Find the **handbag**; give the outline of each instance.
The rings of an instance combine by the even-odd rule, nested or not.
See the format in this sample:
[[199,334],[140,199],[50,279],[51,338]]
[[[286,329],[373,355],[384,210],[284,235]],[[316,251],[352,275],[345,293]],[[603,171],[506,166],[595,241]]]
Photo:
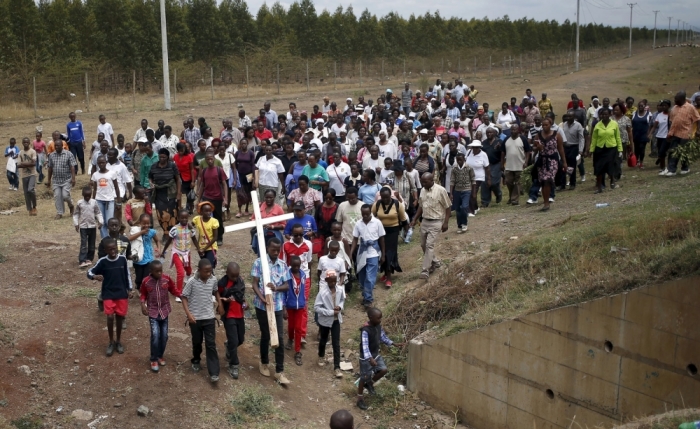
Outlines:
[[187,199],[191,201],[192,201],[196,200],[197,196],[195,189],[190,189],[186,196]]
[[636,167],[637,163],[637,159],[635,154],[631,152],[627,159],[627,163],[628,167],[632,168]]

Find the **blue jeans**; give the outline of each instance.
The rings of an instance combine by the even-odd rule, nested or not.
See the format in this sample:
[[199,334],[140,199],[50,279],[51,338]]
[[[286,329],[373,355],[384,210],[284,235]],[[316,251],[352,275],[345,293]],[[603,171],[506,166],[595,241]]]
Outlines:
[[469,203],[471,196],[471,191],[453,191],[453,200],[452,209],[456,211],[457,221],[458,228],[459,227],[468,225],[468,219]]
[[17,174],[6,170],[6,174],[9,184],[15,188],[19,188],[19,178]]
[[101,238],[108,237],[109,233],[107,226],[108,220],[114,217],[114,210],[115,206],[113,201],[96,200],[98,206],[103,218],[103,223],[100,229]]
[[366,258],[366,264],[358,274],[359,284],[362,290],[363,302],[373,302],[373,291],[379,267],[379,257]]
[[43,172],[42,163],[41,165],[39,157],[43,156],[43,153],[37,155],[36,169],[38,174],[38,180],[39,182],[43,182],[45,176]]
[[168,339],[168,318],[163,319],[159,318],[149,318],[151,332],[150,349],[150,361],[155,362],[159,359],[163,358]]
[[[538,200],[539,192],[541,186],[542,186],[538,179],[533,179],[533,182],[531,187],[529,191],[529,198],[535,202]],[[555,197],[555,186],[552,186],[551,189],[550,194],[550,198],[554,199]]]

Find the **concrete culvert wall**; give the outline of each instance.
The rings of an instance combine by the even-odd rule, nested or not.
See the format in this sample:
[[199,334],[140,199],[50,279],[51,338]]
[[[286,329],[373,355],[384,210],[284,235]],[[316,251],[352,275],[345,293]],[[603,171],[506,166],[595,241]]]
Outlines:
[[700,298],[700,276],[639,289],[579,304],[539,313],[425,343],[415,340],[409,344],[408,388],[434,407],[450,413],[458,410],[461,421],[476,429],[510,428],[515,429],[570,428],[574,421],[583,427],[611,427],[635,417],[660,413],[673,409],[700,406],[700,330],[697,323]]

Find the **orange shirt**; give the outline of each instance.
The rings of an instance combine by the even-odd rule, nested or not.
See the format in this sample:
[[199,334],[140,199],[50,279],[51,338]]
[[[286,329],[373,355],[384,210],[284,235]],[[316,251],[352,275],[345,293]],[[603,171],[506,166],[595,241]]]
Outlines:
[[[47,152],[47,155],[52,153],[55,152],[55,146],[54,141],[50,141],[50,142],[47,147],[46,154]],[[69,151],[69,147],[67,143],[64,140],[63,143],[63,149],[67,151]]]
[[674,136],[683,139],[689,139],[694,128],[694,124],[700,120],[700,114],[694,106],[687,101],[683,106],[675,106],[670,113],[669,120],[671,123],[669,130],[668,137]]

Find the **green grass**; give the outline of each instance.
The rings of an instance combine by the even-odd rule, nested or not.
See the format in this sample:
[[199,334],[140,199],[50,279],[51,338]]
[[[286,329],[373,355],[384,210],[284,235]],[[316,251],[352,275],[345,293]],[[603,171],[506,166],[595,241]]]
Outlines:
[[36,417],[32,417],[31,415],[26,415],[14,420],[12,420],[11,423],[15,428],[20,429],[39,429],[43,427],[43,424],[40,418]]
[[85,288],[80,288],[75,291],[75,297],[95,298],[97,297],[98,293],[97,289]]
[[631,423],[628,423],[620,427],[626,429],[677,429],[681,423],[691,422],[700,420],[700,412],[696,409],[688,409],[690,410],[673,411],[665,414],[654,416],[645,417]]
[[244,422],[262,420],[266,420],[275,416],[275,408],[273,402],[273,397],[268,393],[257,387],[248,387],[243,389],[238,392],[231,402],[235,409],[227,414],[227,420],[233,424],[240,424]]
[[56,286],[45,286],[44,289],[47,293],[51,294],[56,296],[61,295],[62,289]]

